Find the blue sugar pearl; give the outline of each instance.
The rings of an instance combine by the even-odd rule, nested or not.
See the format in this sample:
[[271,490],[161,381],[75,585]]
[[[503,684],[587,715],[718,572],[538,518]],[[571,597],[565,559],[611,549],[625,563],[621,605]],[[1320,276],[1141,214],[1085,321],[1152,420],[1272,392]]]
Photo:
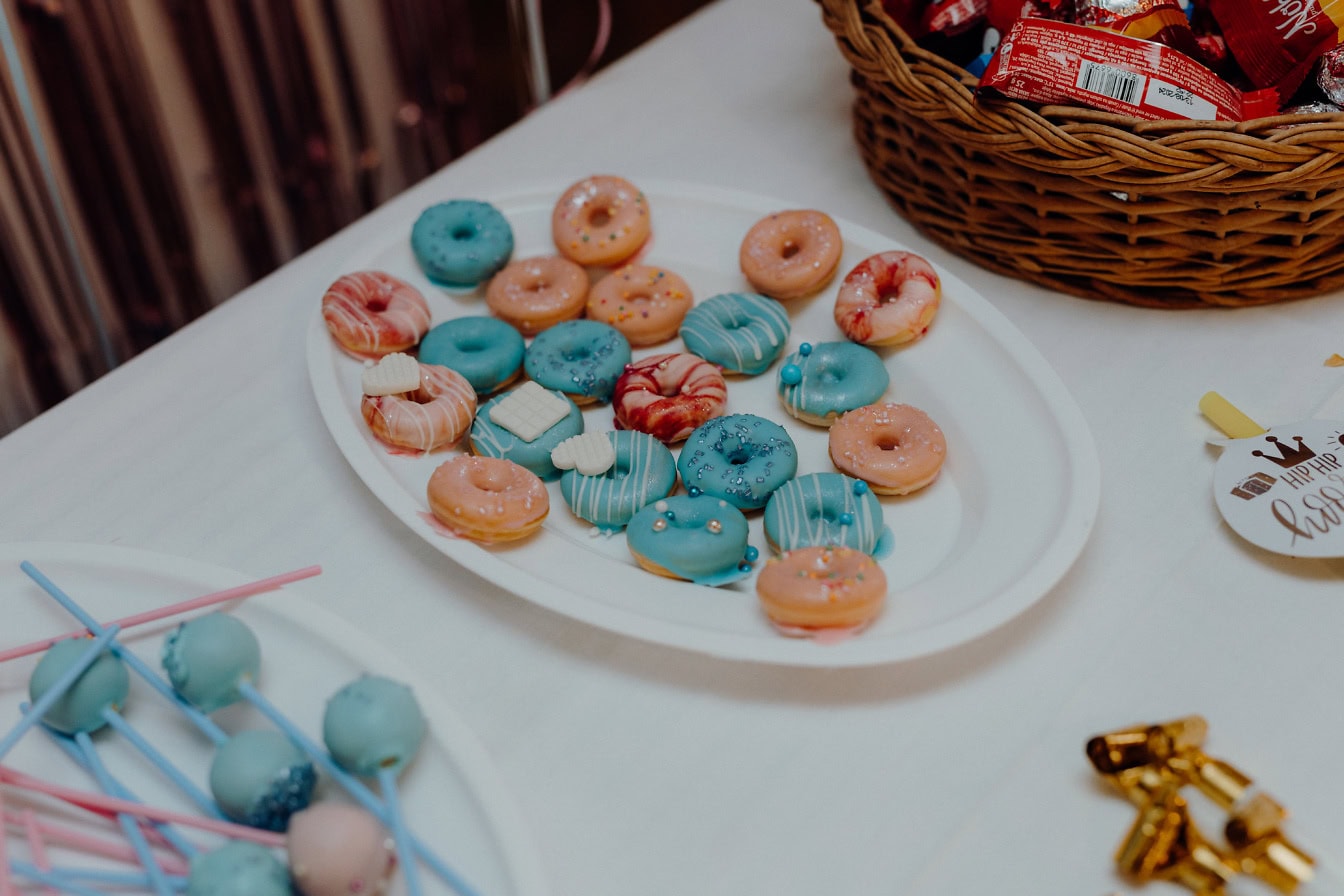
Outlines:
[[695,497],[699,496],[702,492],[701,488],[697,486],[689,486],[687,490],[690,497]]
[[787,385],[796,385],[800,383],[802,378],[802,372],[799,366],[792,364],[786,364],[781,368],[780,375],[781,382]]
[[744,555],[746,562],[755,562],[759,556],[759,550],[754,546],[748,545],[745,551]]
[[839,514],[838,521],[842,526],[848,526],[853,524],[854,518],[852,514],[847,512]]
[[670,521],[675,520],[676,516],[674,511],[669,510],[664,513],[665,518]]
[[859,495],[866,493],[869,489],[868,482],[861,480],[856,480],[853,485],[852,489],[854,494]]
[[800,344],[799,349],[799,354],[805,357],[810,355],[813,349],[812,343],[805,342]]

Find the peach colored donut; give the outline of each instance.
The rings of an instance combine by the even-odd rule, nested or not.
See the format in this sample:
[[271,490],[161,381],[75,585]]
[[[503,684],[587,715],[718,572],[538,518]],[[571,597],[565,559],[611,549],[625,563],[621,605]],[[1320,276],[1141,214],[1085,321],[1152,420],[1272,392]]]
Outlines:
[[633,347],[654,345],[668,340],[676,336],[683,320],[693,304],[693,295],[689,286],[680,276],[663,268],[643,265],[627,265],[612,272],[596,282],[590,290],[587,303],[587,317],[608,324],[622,333]]
[[466,455],[460,455],[438,465],[427,484],[427,495],[431,514],[442,524],[460,536],[483,543],[496,543],[524,538],[539,529],[549,512],[549,494],[541,479],[516,463],[505,459]]
[[449,367],[420,363],[420,387],[413,392],[379,396],[364,395],[361,404],[361,412],[372,433],[380,440],[395,447],[418,452],[425,452],[456,442],[471,426],[477,407],[475,390],[467,379]]
[[828,284],[837,270],[843,250],[843,242],[838,226],[827,214],[815,210],[790,210],[772,214],[758,221],[746,234],[739,251],[739,263],[742,271],[755,290],[778,300],[785,301],[805,297],[818,291]]
[[875,493],[890,495],[905,495],[931,484],[939,474],[946,455],[946,439],[937,424],[921,410],[910,405],[879,402],[844,413],[832,426],[829,433],[829,454],[834,465],[843,472],[867,482]]
[[376,358],[415,346],[431,326],[431,314],[426,300],[413,286],[391,275],[377,271],[360,271],[341,276],[327,290],[322,299],[322,314],[328,330],[346,352],[362,358]]
[[868,345],[896,345],[917,340],[926,333],[940,305],[940,279],[930,263],[920,256],[904,251],[889,251],[874,255],[862,261],[846,275],[838,292],[834,310],[834,320],[850,341]]
[[617,381],[612,399],[616,428],[644,432],[668,444],[684,440],[700,425],[724,412],[727,394],[726,383],[722,374],[716,366],[694,355],[686,353],[664,353],[631,363]]
[[795,549],[767,562],[758,575],[756,587],[761,606],[767,616],[785,635],[809,635],[821,630],[859,630],[871,622],[882,610],[887,593],[887,580],[881,567],[865,552],[841,546],[814,546]]
[[486,302],[491,313],[513,326],[526,336],[531,336],[560,322],[579,318],[583,314],[589,290],[589,280],[586,271],[576,263],[558,256],[540,256],[512,262],[492,277],[487,287]]
[[573,184],[557,201],[552,214],[552,236],[558,251],[567,258],[585,266],[613,266],[629,260],[648,240],[651,230],[649,208],[643,193],[631,183],[619,177],[607,175],[596,175]]

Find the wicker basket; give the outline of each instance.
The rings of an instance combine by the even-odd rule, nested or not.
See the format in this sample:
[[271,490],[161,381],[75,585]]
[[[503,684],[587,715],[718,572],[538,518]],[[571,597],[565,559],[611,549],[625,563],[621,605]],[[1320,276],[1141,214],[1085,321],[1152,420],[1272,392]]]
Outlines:
[[933,240],[989,269],[1078,296],[1165,308],[1263,304],[1312,296],[1344,284],[1344,114],[1282,116],[1248,122],[1146,121],[1078,108],[975,99],[975,79],[959,67],[917,45],[882,11],[881,0],[819,0],[825,22],[852,68],[855,133],[870,175],[900,212]]

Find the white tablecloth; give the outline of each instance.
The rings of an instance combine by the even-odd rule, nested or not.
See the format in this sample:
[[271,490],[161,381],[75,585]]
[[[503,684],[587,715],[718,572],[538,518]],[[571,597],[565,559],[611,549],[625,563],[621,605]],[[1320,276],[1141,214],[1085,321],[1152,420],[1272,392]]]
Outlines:
[[[1340,631],[1344,631],[1344,561],[1292,560],[1248,546],[1219,519],[1211,497],[1212,429],[1195,407],[1203,392],[1216,388],[1265,425],[1344,413],[1344,370],[1321,363],[1344,348],[1344,295],[1261,308],[1168,312],[1080,300],[987,273],[928,242],[890,209],[866,175],[850,135],[848,70],[811,2],[722,0],[244,292],[0,442],[0,541],[53,540],[137,546],[263,575],[320,562],[322,600],[429,678],[487,746],[531,831],[555,894],[1098,893],[1124,889],[1110,858],[1133,817],[1128,805],[1096,784],[1081,747],[1094,732],[1198,712],[1211,722],[1210,751],[1245,769],[1293,811],[1289,829],[1328,866],[1344,860]],[[1091,539],[1073,568],[1043,600],[1010,623],[967,645],[917,661],[851,670],[797,669],[717,660],[608,633],[547,611],[476,578],[407,532],[356,477],[327,432],[309,389],[302,342],[317,300],[341,262],[439,199],[505,192],[519,180],[568,182],[596,171],[691,181],[785,198],[884,233],[967,281],[1034,342],[1077,399],[1095,436],[1102,472],[1101,507]]]

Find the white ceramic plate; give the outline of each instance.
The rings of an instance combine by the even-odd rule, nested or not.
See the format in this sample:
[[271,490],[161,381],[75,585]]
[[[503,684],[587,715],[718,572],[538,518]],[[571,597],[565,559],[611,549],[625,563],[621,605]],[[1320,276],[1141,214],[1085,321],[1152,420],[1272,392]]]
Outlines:
[[[482,896],[545,894],[546,888],[530,839],[482,746],[427,684],[417,678],[388,651],[301,595],[320,591],[320,576],[232,605],[230,611],[251,627],[262,644],[262,670],[258,688],[296,724],[320,741],[321,719],[328,696],[366,671],[409,684],[428,720],[429,734],[416,758],[401,776],[399,790],[411,829]],[[19,568],[26,559],[98,619],[109,620],[242,584],[283,570],[270,570],[255,576],[154,553],[107,546],[36,543],[0,545],[0,587],[6,613],[2,648],[73,630],[78,624]],[[205,784],[212,751],[208,741],[159,695],[132,674],[132,689],[122,715],[197,783]],[[117,734],[106,730],[95,735],[101,757],[130,789],[148,803],[194,813],[193,806]],[[93,783],[38,730],[30,730],[4,760],[11,767],[72,787],[95,791]],[[38,656],[0,663],[0,733],[9,732],[27,695],[27,682]],[[172,619],[126,630],[121,640],[157,671],[163,635],[180,621]],[[251,706],[233,706],[213,716],[226,731],[270,726]],[[422,864],[420,880],[427,895],[455,892]],[[11,854],[27,854],[16,833],[11,834]],[[183,830],[192,841],[208,846],[217,840]],[[337,784],[320,782],[336,798],[345,798]],[[392,893],[405,893],[399,876]],[[15,808],[16,792],[9,791],[10,808]]]
[[[1032,345],[986,301],[947,271],[940,271],[945,301],[926,338],[885,355],[892,377],[887,399],[920,406],[940,424],[949,442],[948,460],[936,484],[910,497],[884,499],[886,520],[896,535],[896,551],[883,562],[891,586],[888,609],[860,636],[832,644],[782,637],[758,610],[753,577],[728,588],[710,588],[655,576],[637,567],[621,536],[598,538],[567,509],[557,485],[552,485],[552,509],[542,533],[512,547],[486,548],[441,534],[426,519],[425,486],[432,472],[455,448],[417,458],[390,454],[370,435],[359,414],[361,363],[340,351],[325,329],[316,293],[307,344],[311,383],[325,421],[343,454],[374,494],[408,527],[455,561],[518,595],[566,615],[633,637],[728,658],[808,666],[849,666],[882,663],[925,655],[975,638],[1020,613],[1055,585],[1082,549],[1095,518],[1099,489],[1098,461],[1090,433],[1072,397]],[[635,179],[648,196],[655,236],[642,261],[671,269],[686,279],[698,301],[719,292],[750,290],[736,263],[740,241],[752,224],[771,211],[793,207],[787,202],[699,186]],[[825,292],[789,306],[793,330],[789,346],[842,339],[831,313],[840,277],[866,256],[901,246],[874,232],[837,220],[846,243],[838,277]],[[799,448],[799,473],[831,470],[825,430],[797,422],[785,413],[774,392],[778,361],[762,377],[730,379],[727,413],[752,412],[786,425]],[[481,291],[458,295],[433,286],[418,269],[409,247],[410,220],[382,246],[331,275],[378,268],[414,283],[427,295],[436,324],[454,316],[486,313]],[[515,232],[516,258],[555,253],[548,228],[552,206],[567,184],[555,184],[510,195],[485,197],[505,213]],[[610,406],[585,411],[588,431],[611,429]],[[753,515],[751,543],[767,552],[759,514]],[[682,348],[679,339],[635,356]]]

